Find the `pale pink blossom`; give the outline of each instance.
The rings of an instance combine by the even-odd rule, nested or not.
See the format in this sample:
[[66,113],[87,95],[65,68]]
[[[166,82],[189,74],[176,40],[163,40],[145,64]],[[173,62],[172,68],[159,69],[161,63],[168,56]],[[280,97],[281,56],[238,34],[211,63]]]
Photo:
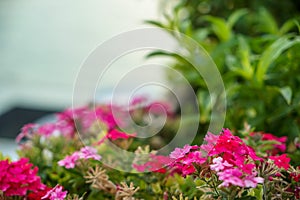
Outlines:
[[223,163],[223,158],[221,157],[216,157],[218,158],[214,158],[212,162],[214,163],[210,165],[210,168],[213,170],[217,171],[217,172],[222,170],[227,167],[231,167],[233,166],[226,161],[226,159]]
[[81,148],[80,152],[79,153],[79,157],[82,159],[86,159],[84,160],[89,159],[100,160],[101,158],[101,156],[97,154],[97,150],[95,148],[88,146]]
[[67,191],[63,191],[63,190],[62,186],[56,185],[55,187],[47,192],[45,196],[42,197],[42,199],[58,200],[63,200],[65,199],[67,195]]
[[191,149],[195,148],[196,146],[185,145],[183,148],[175,148],[175,149],[172,153],[171,151],[170,158],[177,159],[184,157],[187,153],[189,153]]
[[233,168],[231,169],[227,169],[223,171],[218,172],[217,175],[219,176],[219,180],[221,180],[224,182],[218,187],[229,187],[230,185],[241,186],[239,187],[244,187],[244,182],[242,178],[243,173],[238,169],[237,168]]
[[81,147],[80,151],[77,151],[70,155],[65,157],[64,159],[59,161],[58,164],[59,166],[63,166],[68,169],[73,168],[75,167],[78,160],[80,159],[87,160],[87,159],[100,160],[101,158],[101,156],[97,154],[97,150],[96,149],[92,147],[87,146],[82,148]]
[[62,160],[61,159],[58,163],[59,166],[63,166],[68,169],[76,167],[75,166],[77,161],[78,161],[80,157],[78,153],[79,152],[75,152],[71,155],[67,156]]

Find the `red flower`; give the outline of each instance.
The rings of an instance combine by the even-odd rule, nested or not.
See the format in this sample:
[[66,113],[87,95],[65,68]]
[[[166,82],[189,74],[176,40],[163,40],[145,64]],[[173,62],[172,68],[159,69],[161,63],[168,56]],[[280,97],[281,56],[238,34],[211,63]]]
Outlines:
[[269,158],[274,161],[275,165],[276,165],[280,168],[284,168],[286,170],[290,167],[289,163],[291,159],[288,156],[287,158],[287,154],[283,154],[279,156],[270,156]]
[[28,194],[27,199],[30,200],[41,200],[43,196],[44,196],[53,188],[45,187],[45,189],[35,192],[30,192],[32,193]]

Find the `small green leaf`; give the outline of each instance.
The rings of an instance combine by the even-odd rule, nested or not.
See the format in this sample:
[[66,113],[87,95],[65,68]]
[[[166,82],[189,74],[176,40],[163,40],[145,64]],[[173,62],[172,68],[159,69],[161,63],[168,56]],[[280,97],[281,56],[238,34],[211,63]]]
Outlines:
[[279,35],[282,35],[288,33],[293,27],[297,27],[297,21],[295,19],[291,19],[287,21],[281,26],[281,28],[279,30]]
[[289,106],[291,103],[292,95],[292,91],[290,87],[288,86],[284,87],[279,89],[279,90],[281,94],[286,101]]
[[271,34],[277,34],[279,30],[278,31],[278,26],[276,21],[274,17],[272,16],[268,10],[264,8],[260,8],[258,17],[259,17],[258,21],[260,22],[260,27],[261,31]]
[[287,49],[296,44],[300,42],[300,39],[297,37],[293,39],[292,40],[290,35],[286,35],[281,37],[270,45],[262,54],[262,55],[258,63],[256,74],[256,76],[257,80],[260,85],[263,83],[265,76],[266,73],[271,64]]
[[160,22],[152,20],[146,20],[144,21],[146,24],[150,24],[161,28],[166,28],[166,26]]
[[231,14],[228,19],[227,22],[229,28],[232,29],[232,28],[235,24],[240,18],[248,13],[247,9],[240,9],[236,11]]
[[212,29],[213,31],[216,35],[221,41],[226,41],[230,39],[231,35],[231,31],[226,22],[223,18],[216,17],[210,16],[205,16],[204,19],[212,23]]

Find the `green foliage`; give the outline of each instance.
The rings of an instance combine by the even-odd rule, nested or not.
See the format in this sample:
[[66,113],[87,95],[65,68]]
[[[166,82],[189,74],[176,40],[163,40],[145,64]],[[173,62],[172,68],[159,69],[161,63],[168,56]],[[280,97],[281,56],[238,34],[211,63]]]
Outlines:
[[[299,13],[297,9],[298,3],[293,1],[276,2],[276,5],[268,0],[247,2],[232,0],[226,1],[210,0],[194,1],[181,0],[178,4],[174,5],[172,10],[167,13],[165,20],[149,22],[153,25],[175,31],[172,35],[182,43],[181,47],[189,52],[189,56],[193,56],[193,51],[187,43],[176,36],[176,30],[192,38],[205,48],[216,64],[222,76],[226,88],[227,110],[225,127],[234,127],[240,130],[246,122],[260,130],[264,130],[279,135],[288,135],[291,140],[300,134],[300,94],[299,90],[300,80],[300,66],[298,61],[300,58]],[[148,56],[168,56],[173,58],[172,68],[180,71],[190,83],[198,96],[200,113],[200,132],[204,132],[210,121],[210,113],[213,106],[212,99],[215,94],[209,94],[207,87],[202,78],[184,58],[179,55],[160,51],[154,52]],[[169,76],[171,81],[177,82],[176,78]],[[282,11],[275,15],[279,7]]]

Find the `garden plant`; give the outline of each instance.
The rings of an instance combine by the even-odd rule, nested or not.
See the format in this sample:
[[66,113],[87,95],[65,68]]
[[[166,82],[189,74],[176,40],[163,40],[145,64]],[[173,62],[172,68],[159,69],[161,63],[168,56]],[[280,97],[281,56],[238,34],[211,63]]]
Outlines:
[[[81,200],[112,199],[121,200],[158,199],[167,200],[210,199],[229,200],[234,199],[247,200],[300,199],[300,68],[299,3],[295,1],[254,0],[249,2],[234,0],[181,0],[162,3],[164,18],[159,21],[146,21],[163,29],[180,42],[182,48],[188,54],[182,55],[161,51],[151,52],[148,57],[165,56],[173,58],[170,63],[171,67],[181,72],[191,85],[197,96],[200,113],[197,136],[193,143],[173,148],[169,153],[157,151],[170,142],[180,127],[180,109],[168,102],[151,101],[144,97],[135,97],[128,106],[112,104],[99,104],[67,109],[57,114],[55,121],[42,124],[25,124],[17,138],[19,159],[14,161],[7,157],[0,155],[0,200],[24,199],[29,200],[43,199],[48,200]],[[214,133],[206,132],[210,121],[214,119],[211,115],[215,97],[219,95],[208,92],[206,83],[184,56],[193,56],[193,49],[187,41],[181,39],[175,32],[182,33],[196,41],[206,50],[216,64],[224,82],[226,93],[227,107],[224,127],[220,132]],[[165,120],[163,127],[149,126],[147,133],[158,133],[153,136],[142,139],[137,137],[139,129],[133,128],[130,120],[126,116],[126,112],[130,114],[131,121],[142,127],[151,122],[155,123]],[[168,78],[172,84],[180,84],[181,80],[170,74]]]

